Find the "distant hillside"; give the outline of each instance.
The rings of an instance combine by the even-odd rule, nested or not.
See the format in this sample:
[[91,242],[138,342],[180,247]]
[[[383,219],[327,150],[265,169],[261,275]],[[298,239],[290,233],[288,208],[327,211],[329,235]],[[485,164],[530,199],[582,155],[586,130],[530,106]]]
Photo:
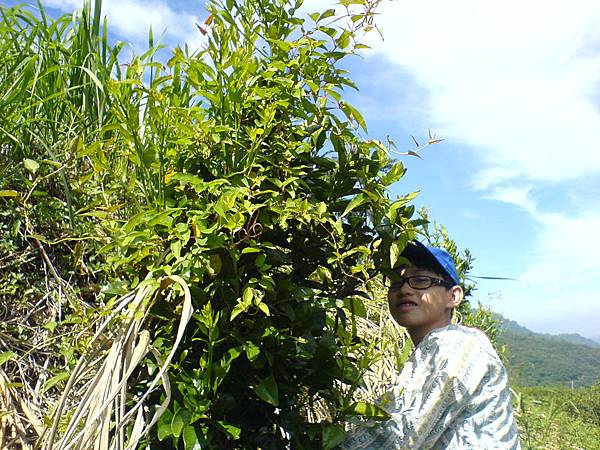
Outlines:
[[590,386],[600,381],[600,345],[596,342],[576,334],[570,334],[552,335],[536,333],[508,319],[498,316],[502,330],[499,337],[499,344],[507,346],[508,367],[512,379],[521,385],[532,386],[570,385],[579,386]]
[[555,339],[573,343],[578,344],[584,345],[596,348],[600,348],[600,342],[594,341],[596,340],[586,338],[578,334],[561,334],[555,335],[546,334],[542,335],[551,339]]

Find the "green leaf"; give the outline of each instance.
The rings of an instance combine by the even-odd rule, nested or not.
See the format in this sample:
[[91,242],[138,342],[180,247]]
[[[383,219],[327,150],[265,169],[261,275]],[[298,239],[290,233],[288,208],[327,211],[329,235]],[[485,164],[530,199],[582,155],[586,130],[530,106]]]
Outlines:
[[187,419],[187,410],[179,410],[173,417],[171,424],[171,433],[177,438],[180,436],[183,430],[186,425]]
[[244,346],[248,360],[251,362],[257,359],[260,354],[260,348],[252,342],[248,341]]
[[291,44],[285,41],[274,39],[270,39],[269,41],[274,44],[282,50],[286,52],[290,50],[291,48]]
[[51,332],[54,332],[58,325],[59,324],[55,321],[49,321],[43,325],[43,327]]
[[[197,435],[194,427],[189,425],[184,428],[183,433],[183,437],[185,448],[185,450],[201,450],[201,446],[198,440],[198,436]],[[160,440],[160,435],[159,438]]]
[[91,70],[84,66],[78,66],[79,68],[84,70],[88,75],[100,91],[104,92],[103,85],[97,77]]
[[267,304],[261,302],[261,303],[258,304],[259,311],[260,309],[266,316],[270,316],[270,311]]
[[230,318],[230,321],[232,321],[240,314],[248,310],[248,309],[250,305],[238,300],[238,302],[232,311]]
[[14,358],[16,355],[15,353],[11,351],[8,351],[1,354],[0,355],[0,367],[5,363],[10,360]]
[[171,412],[167,409],[159,419],[157,432],[158,438],[161,441],[167,437],[171,436],[172,434],[171,422],[173,417]]
[[327,450],[331,449],[342,443],[346,439],[346,434],[343,428],[340,424],[325,424],[322,429],[322,449]]
[[346,207],[342,215],[342,217],[346,216],[347,214],[357,207],[363,204],[367,200],[363,193],[357,194],[349,203]]
[[252,288],[248,287],[247,286],[244,290],[243,295],[243,303],[246,305],[250,305],[252,302],[253,297],[254,299],[254,292]]
[[348,30],[344,30],[342,34],[340,35],[336,41],[337,45],[342,49],[345,49],[349,45],[351,33]]
[[344,299],[344,307],[349,310],[354,314],[360,317],[367,317],[367,311],[363,301],[357,297],[349,297]]
[[259,398],[270,404],[274,406],[279,406],[278,387],[273,376],[271,375],[268,377],[263,379],[256,385],[252,387]]
[[413,192],[409,194],[400,198],[395,201],[388,207],[388,211],[386,213],[386,217],[388,217],[392,223],[397,221],[398,210],[406,205],[415,198],[418,194],[418,192]]
[[40,166],[37,162],[31,159],[24,159],[23,163],[24,163],[25,168],[29,171],[34,174],[36,173]]
[[387,412],[378,406],[365,402],[354,402],[345,409],[344,408],[343,414],[348,415],[358,415],[366,417],[377,420],[387,420],[391,417]]
[[331,8],[326,10],[320,15],[319,20],[321,20],[326,18],[333,17],[335,14],[335,9]]
[[223,266],[223,263],[222,259],[220,255],[215,253],[216,254],[211,254],[209,257],[209,262],[208,271],[210,276],[214,276],[218,275],[221,271]]
[[70,372],[67,371],[63,371],[57,375],[47,380],[42,387],[40,392],[43,394],[55,385],[60,382],[67,379],[70,376]]
[[402,249],[397,241],[394,241],[390,246],[390,268],[394,268],[397,261],[402,251]]
[[402,162],[396,162],[384,176],[382,177],[381,182],[384,186],[388,186],[393,183],[399,180],[403,176],[406,171]]
[[340,102],[340,107],[341,109],[349,120],[353,120],[366,132],[368,132],[366,124],[363,117],[358,110],[351,105],[345,102]]
[[402,234],[399,239],[393,242],[390,246],[390,268],[395,268],[397,262],[402,252],[405,248],[409,240],[409,236],[406,234]]
[[225,353],[221,359],[221,366],[223,367],[227,367],[227,368],[232,365],[231,364],[242,352],[241,347],[234,347],[236,348],[231,348],[226,352]]
[[321,283],[322,284],[332,284],[332,275],[331,270],[326,267],[322,266],[318,266],[308,277],[309,280]]
[[337,134],[332,133],[330,137],[331,142],[338,155],[338,162],[340,169],[344,169],[346,165],[347,157],[347,152],[345,146],[343,142]]
[[238,427],[229,423],[222,421],[217,421],[218,426],[228,435],[235,440],[239,439],[239,438],[241,434],[241,428]]

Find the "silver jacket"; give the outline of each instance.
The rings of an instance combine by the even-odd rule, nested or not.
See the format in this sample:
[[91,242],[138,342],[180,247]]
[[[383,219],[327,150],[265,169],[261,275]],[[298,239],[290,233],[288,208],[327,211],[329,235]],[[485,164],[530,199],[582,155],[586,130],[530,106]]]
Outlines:
[[403,368],[397,384],[379,400],[378,405],[388,412],[392,418],[386,421],[362,423],[350,431],[347,439],[340,447],[346,450],[376,449],[520,449],[517,427],[514,419],[506,371],[496,352],[485,334],[479,330],[457,325],[451,325],[432,330],[419,344]]

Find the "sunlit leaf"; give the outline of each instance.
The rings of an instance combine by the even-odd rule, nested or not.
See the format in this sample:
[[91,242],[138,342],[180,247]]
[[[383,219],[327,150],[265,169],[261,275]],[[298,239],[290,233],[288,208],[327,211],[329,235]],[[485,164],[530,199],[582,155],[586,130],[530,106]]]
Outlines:
[[24,163],[25,168],[29,171],[34,174],[36,173],[40,166],[37,162],[31,159],[24,159],[23,163]]
[[8,361],[14,358],[16,355],[15,353],[11,351],[7,351],[0,354],[0,367]]
[[57,375],[52,377],[45,382],[41,389],[41,393],[44,393],[60,382],[65,380],[70,377],[70,372],[66,371],[63,371]]
[[349,202],[344,211],[342,215],[342,217],[346,216],[346,215],[357,207],[361,205],[367,201],[367,198],[362,194],[358,194]]
[[354,402],[344,409],[343,413],[349,415],[358,415],[378,420],[386,420],[390,418],[390,415],[383,409],[376,405],[365,402]]

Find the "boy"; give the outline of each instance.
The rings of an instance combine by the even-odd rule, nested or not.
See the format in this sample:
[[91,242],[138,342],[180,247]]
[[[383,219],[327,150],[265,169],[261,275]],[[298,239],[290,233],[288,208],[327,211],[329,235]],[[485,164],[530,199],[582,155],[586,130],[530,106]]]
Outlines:
[[400,267],[398,274],[389,281],[388,302],[391,315],[398,324],[406,328],[415,346],[415,350],[401,371],[399,382],[378,402],[392,417],[384,422],[369,423],[352,430],[341,447],[346,450],[377,449],[520,449],[517,429],[512,409],[506,371],[487,337],[479,330],[458,325],[451,325],[452,310],[463,300],[463,291],[451,256],[443,249],[426,246],[417,241],[412,241],[401,255],[412,264]]

